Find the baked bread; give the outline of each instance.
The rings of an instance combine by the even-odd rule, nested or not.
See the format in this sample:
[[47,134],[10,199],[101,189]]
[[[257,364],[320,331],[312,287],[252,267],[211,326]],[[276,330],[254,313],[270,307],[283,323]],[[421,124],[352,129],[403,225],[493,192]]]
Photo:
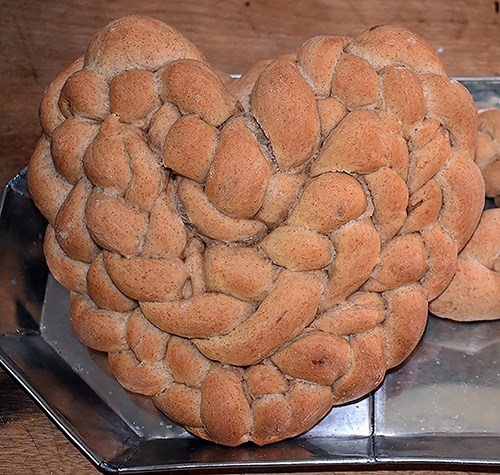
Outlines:
[[91,40],[85,55],[60,74],[45,92],[40,111],[43,134],[29,164],[29,186],[33,199],[49,221],[45,241],[46,259],[53,275],[71,291],[71,318],[76,335],[89,347],[108,353],[110,368],[126,389],[149,396],[170,418],[202,438],[233,446],[249,441],[263,445],[300,434],[314,425],[334,406],[358,399],[378,386],[387,370],[402,363],[419,341],[426,325],[428,303],[448,285],[455,271],[457,254],[475,230],[483,208],[484,184],[475,162],[477,113],[469,93],[458,83],[448,78],[435,52],[417,35],[394,25],[372,28],[355,38],[322,36],[307,41],[299,51],[260,65],[245,77],[226,86],[194,45],[170,27],[151,18],[132,16],[110,23]]
[[[464,249],[460,252],[457,264],[457,271],[450,284],[441,295],[430,304],[430,310],[436,315],[441,317],[459,321],[475,321],[500,319],[500,208],[494,208],[484,211],[478,227]],[[486,196],[495,200],[496,206],[500,205],[500,110],[494,109],[490,109],[479,112],[478,128],[478,144],[476,156],[476,162],[484,178]]]
[[483,176],[485,183],[485,192],[487,197],[493,198],[497,207],[500,207],[500,109],[487,109],[480,111],[478,118],[478,145],[476,158],[476,162]]
[[441,317],[459,321],[475,321],[500,319],[500,208],[493,208],[485,211],[473,236],[459,255],[456,273],[449,285],[441,295],[430,304],[430,309],[433,314]]

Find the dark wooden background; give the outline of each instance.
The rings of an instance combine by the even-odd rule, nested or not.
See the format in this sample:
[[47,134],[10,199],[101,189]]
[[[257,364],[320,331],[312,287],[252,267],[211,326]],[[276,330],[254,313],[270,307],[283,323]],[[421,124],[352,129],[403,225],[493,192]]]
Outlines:
[[[111,20],[132,13],[148,14],[169,23],[190,38],[205,54],[215,67],[228,72],[243,72],[257,61],[296,49],[305,39],[318,34],[355,35],[373,25],[385,23],[401,24],[421,34],[440,54],[449,74],[456,76],[500,76],[500,2],[492,0],[409,0],[404,1],[334,0],[236,0],[232,1],[200,0],[177,1],[171,0],[120,1],[76,0],[60,1],[22,0],[18,1],[0,0],[0,187],[4,185],[16,172],[26,165],[40,132],[37,111],[42,93],[58,72],[82,53],[93,34]],[[4,372],[0,369],[0,475],[43,474],[96,474],[96,470]]]

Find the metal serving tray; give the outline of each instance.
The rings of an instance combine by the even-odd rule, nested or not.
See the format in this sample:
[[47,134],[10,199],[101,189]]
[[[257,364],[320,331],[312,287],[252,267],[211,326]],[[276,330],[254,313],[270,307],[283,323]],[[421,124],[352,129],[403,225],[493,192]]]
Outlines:
[[[500,321],[465,324],[430,317],[426,333],[411,358],[398,369],[390,373],[377,391],[352,404],[333,409],[321,423],[302,436],[261,448],[249,444],[236,448],[227,448],[194,438],[159,412],[148,399],[126,392],[110,375],[104,356],[81,345],[72,334],[68,316],[68,293],[48,273],[41,248],[46,223],[29,198],[25,169],[8,183],[2,198],[0,220],[0,364],[37,402],[48,416],[97,467],[108,473],[134,473],[167,470],[287,470],[356,468],[371,466],[403,465],[421,466],[500,467]],[[472,93],[479,108],[500,107],[500,78],[460,78]]]

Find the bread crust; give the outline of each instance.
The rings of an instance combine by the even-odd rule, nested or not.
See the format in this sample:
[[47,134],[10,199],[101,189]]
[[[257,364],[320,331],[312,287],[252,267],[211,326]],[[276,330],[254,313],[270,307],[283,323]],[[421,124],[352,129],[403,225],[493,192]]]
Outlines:
[[[483,321],[500,319],[500,208],[494,208],[484,211],[477,228],[469,241],[459,254],[453,278],[443,293],[430,303],[430,309],[437,316],[458,321]],[[478,119],[478,144],[475,159],[485,182],[485,192],[487,197],[492,198],[498,207],[500,202],[500,109],[487,109],[479,112]]]
[[316,424],[332,407],[362,397],[380,384],[387,370],[403,362],[416,346],[425,328],[428,302],[441,293],[453,276],[458,252],[469,240],[480,217],[484,196],[483,180],[473,160],[476,146],[476,110],[468,92],[446,76],[436,54],[420,37],[398,26],[380,26],[355,38],[324,36],[308,40],[298,52],[262,63],[240,80],[222,81],[197,48],[172,28],[150,18],[133,16],[114,21],[93,38],[84,56],[57,77],[44,97],[40,112],[44,133],[29,165],[29,186],[34,201],[50,222],[45,247],[48,263],[55,277],[72,291],[71,310],[76,335],[89,347],[108,352],[111,370],[125,388],[151,397],[160,410],[201,438],[233,446],[249,441],[262,445],[298,435]]

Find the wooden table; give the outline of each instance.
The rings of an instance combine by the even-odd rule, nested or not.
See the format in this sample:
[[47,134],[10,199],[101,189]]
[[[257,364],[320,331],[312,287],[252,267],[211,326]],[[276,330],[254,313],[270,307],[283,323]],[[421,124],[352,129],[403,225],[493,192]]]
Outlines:
[[[101,2],[97,0],[86,1],[0,0],[0,152],[0,183],[2,187],[19,170],[26,165],[40,132],[37,111],[42,93],[57,72],[82,53],[92,35],[110,20],[131,13],[149,14],[169,23],[187,36],[204,51],[209,61],[218,68],[230,72],[243,72],[257,61],[296,49],[305,39],[318,34],[354,35],[373,25],[384,23],[397,23],[408,27],[425,37],[439,53],[450,75],[461,76],[500,76],[500,6],[497,0],[412,0],[400,1],[338,0],[290,1],[282,0],[188,1],[158,0]],[[0,369],[0,475],[35,474],[93,474],[98,472],[6,374]]]

